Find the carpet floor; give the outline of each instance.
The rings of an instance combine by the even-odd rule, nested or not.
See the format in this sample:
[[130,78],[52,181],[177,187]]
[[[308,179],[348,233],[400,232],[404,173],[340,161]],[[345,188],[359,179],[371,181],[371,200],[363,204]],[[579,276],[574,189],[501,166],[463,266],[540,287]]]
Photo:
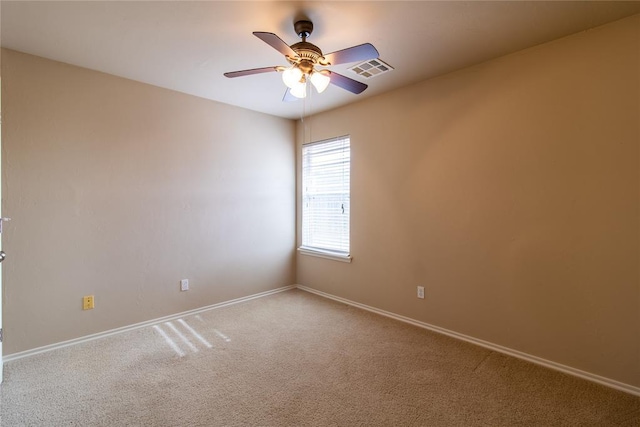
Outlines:
[[400,322],[298,290],[281,293],[5,363],[5,382],[0,389],[0,421],[2,426],[629,426],[640,426],[640,398]]

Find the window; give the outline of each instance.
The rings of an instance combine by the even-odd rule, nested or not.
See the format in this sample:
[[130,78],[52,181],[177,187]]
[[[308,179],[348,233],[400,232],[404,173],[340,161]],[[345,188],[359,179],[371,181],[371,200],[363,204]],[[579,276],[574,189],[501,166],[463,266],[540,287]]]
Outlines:
[[350,261],[350,247],[349,243],[350,225],[350,140],[349,136],[327,140],[303,145],[302,152],[302,245],[300,249],[301,253],[327,257],[344,261]]

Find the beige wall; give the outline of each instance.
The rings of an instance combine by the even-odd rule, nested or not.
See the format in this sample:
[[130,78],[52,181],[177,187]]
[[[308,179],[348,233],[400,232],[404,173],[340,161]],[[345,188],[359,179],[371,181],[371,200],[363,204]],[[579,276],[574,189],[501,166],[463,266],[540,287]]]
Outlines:
[[[8,256],[4,266],[4,299],[5,355],[284,286],[294,283],[295,203],[295,127],[294,122],[7,50],[2,50],[2,154],[3,214],[13,218],[2,239]],[[96,309],[81,311],[81,296],[95,294]],[[179,293],[179,279],[189,278],[192,290]]]
[[[640,256],[639,201],[640,117],[639,16],[634,17],[488,62],[316,116],[298,125],[298,143],[350,133],[352,150],[351,219],[352,265],[298,254],[297,283],[636,386],[640,386]],[[416,285],[426,286],[426,300],[416,299]]]
[[[298,127],[298,142],[348,134],[352,135],[352,265],[298,255],[298,283],[640,387],[640,155],[639,16],[634,17],[313,117]],[[292,122],[3,49],[2,54],[3,215],[14,218],[2,237],[8,257],[3,274],[5,355],[291,284],[294,280],[294,134]],[[96,294],[96,309],[82,312],[79,299],[86,294]],[[178,280],[189,277],[192,291],[178,292]],[[426,300],[415,299],[415,286],[426,286]]]

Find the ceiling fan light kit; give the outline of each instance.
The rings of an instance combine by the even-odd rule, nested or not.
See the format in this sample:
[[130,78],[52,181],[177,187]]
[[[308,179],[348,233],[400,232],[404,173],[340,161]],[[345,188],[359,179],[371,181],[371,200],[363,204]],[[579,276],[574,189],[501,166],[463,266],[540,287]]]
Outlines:
[[307,93],[307,91],[306,82],[299,82],[297,85],[292,88],[289,89],[289,91],[294,97],[299,98],[305,98]]
[[302,98],[306,97],[306,82],[310,81],[318,93],[322,93],[328,86],[331,80],[329,76],[320,71],[314,70],[307,74],[303,73],[303,71],[294,64],[292,67],[284,70],[282,75],[284,84],[289,88],[292,95],[298,98]]
[[294,66],[284,70],[282,74],[282,79],[286,86],[290,88],[294,88],[300,81],[304,75],[302,71],[298,68]]
[[320,71],[315,71],[310,75],[310,80],[318,92],[318,93],[322,93],[328,86],[331,80],[329,76],[325,74]]
[[301,20],[294,24],[295,32],[303,40],[290,46],[275,34],[266,32],[254,32],[253,34],[284,55],[291,67],[274,66],[224,73],[226,77],[232,78],[275,71],[282,72],[282,78],[287,88],[284,99],[289,100],[288,93],[297,98],[305,98],[307,94],[307,82],[311,82],[318,93],[322,93],[330,83],[356,94],[360,93],[367,88],[365,84],[326,69],[316,69],[316,67],[327,67],[340,64],[359,61],[364,61],[378,58],[379,54],[373,45],[367,43],[323,55],[320,48],[306,41],[313,31],[313,22],[306,20]]

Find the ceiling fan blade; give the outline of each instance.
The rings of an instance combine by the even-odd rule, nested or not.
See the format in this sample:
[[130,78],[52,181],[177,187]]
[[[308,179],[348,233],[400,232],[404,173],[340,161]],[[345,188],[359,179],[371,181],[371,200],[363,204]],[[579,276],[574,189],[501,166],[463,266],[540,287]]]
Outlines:
[[224,77],[225,76],[229,78],[232,78],[250,75],[277,71],[281,71],[282,67],[276,66],[267,67],[252,69],[237,71],[224,73]]
[[339,64],[369,60],[378,58],[379,54],[376,48],[371,43],[366,43],[360,45],[351,47],[324,55],[324,60],[321,61],[322,65],[335,65]]
[[369,86],[365,84],[342,75],[335,72],[329,71],[330,83],[331,83],[355,94],[359,94],[363,92],[363,91]]
[[298,55],[286,43],[275,34],[267,32],[253,32],[254,35],[262,40],[278,51],[285,56],[295,57]]

